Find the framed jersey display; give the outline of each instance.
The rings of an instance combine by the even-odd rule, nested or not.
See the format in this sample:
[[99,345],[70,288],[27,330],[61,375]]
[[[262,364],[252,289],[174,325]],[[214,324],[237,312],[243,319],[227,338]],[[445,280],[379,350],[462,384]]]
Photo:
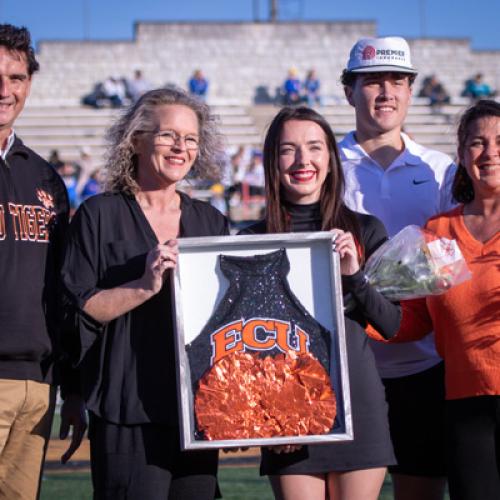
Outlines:
[[185,238],[179,240],[179,257],[172,281],[176,335],[177,379],[181,428],[181,446],[185,449],[197,449],[316,443],[349,440],[353,437],[340,270],[338,256],[332,249],[332,236],[327,232]]

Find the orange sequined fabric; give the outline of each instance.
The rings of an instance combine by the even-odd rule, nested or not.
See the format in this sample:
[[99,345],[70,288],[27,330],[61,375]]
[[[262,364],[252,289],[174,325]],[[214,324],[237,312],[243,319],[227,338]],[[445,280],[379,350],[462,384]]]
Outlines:
[[311,353],[301,354],[290,351],[285,355],[269,356],[262,358],[255,354],[241,352],[228,355],[213,365],[201,378],[195,398],[195,410],[198,429],[207,440],[223,440],[257,438],[267,438],[281,436],[316,435],[328,433],[332,428],[336,414],[336,401],[329,377],[323,366]]

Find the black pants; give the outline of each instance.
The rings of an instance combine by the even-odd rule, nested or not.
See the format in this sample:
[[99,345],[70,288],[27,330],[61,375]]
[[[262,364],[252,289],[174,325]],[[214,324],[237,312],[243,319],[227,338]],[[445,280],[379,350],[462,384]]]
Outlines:
[[182,452],[179,448],[179,429],[157,424],[149,424],[128,426],[112,424],[90,413],[89,435],[91,448],[91,468],[95,500],[198,500],[203,499],[212,500],[215,494],[218,454],[217,450],[211,451]]
[[454,500],[500,500],[500,396],[480,396],[463,399],[446,401],[448,471],[450,498]]
[[389,467],[389,472],[415,476],[442,477],[446,476],[445,416],[444,362],[442,362],[424,371],[409,376],[387,379],[383,379],[389,410],[389,421],[391,436],[398,465]]

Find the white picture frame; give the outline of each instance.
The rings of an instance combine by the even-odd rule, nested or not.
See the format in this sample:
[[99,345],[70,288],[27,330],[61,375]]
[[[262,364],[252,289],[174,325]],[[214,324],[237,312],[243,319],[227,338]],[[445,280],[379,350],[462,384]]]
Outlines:
[[[177,367],[177,383],[181,437],[181,446],[183,450],[320,443],[352,440],[353,436],[350,393],[340,271],[338,254],[332,251],[332,240],[330,232],[314,232],[310,233],[291,233],[214,237],[179,238],[179,254],[176,268],[172,275],[173,310]],[[218,264],[220,255],[247,256],[269,253],[285,247],[290,264],[290,271],[287,277],[291,290],[311,315],[331,333],[331,382],[336,395],[337,413],[334,427],[330,433],[321,435],[284,436],[268,438],[222,440],[197,439],[190,369],[186,347],[203,330],[228,288],[228,282],[222,273]]]

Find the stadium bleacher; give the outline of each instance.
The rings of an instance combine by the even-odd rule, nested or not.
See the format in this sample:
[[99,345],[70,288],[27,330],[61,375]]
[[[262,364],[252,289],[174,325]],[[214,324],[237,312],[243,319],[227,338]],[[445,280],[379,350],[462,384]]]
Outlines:
[[[293,65],[304,75],[308,68],[315,67],[321,79],[325,105],[320,110],[330,121],[339,139],[354,126],[354,113],[345,101],[339,77],[353,42],[360,36],[375,36],[378,28],[373,21],[354,22],[218,23],[136,23],[134,40],[113,42],[105,41],[40,41],[38,57],[41,65],[27,108],[16,124],[16,131],[37,151],[47,158],[52,149],[58,149],[62,157],[69,160],[77,160],[81,146],[89,147],[98,165],[102,160],[105,147],[104,132],[119,111],[108,109],[96,110],[79,106],[81,97],[90,91],[94,84],[112,74],[129,77],[139,67],[155,86],[173,83],[184,87],[194,68],[202,67],[210,81],[209,102],[220,119],[221,128],[230,146],[242,145],[259,146],[265,127],[277,110],[274,105],[253,105],[258,87],[264,88],[271,96],[281,84],[288,68]],[[468,102],[459,96],[464,82],[474,72],[483,72],[493,87],[500,88],[500,51],[473,51],[468,39],[409,39],[414,63],[422,76],[436,72],[454,99],[438,114],[432,112],[425,99],[415,98],[404,127],[418,142],[453,155],[456,116]],[[417,78],[415,90],[421,85]]]

